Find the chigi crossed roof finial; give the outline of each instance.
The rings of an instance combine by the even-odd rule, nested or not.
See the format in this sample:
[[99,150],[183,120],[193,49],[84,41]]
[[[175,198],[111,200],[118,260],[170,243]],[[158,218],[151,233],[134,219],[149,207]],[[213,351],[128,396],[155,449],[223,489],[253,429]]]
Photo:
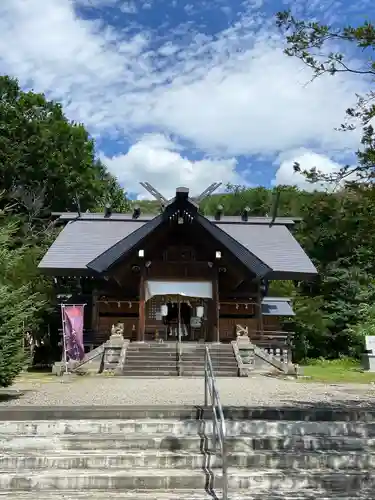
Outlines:
[[[155,199],[159,201],[164,205],[168,204],[170,201],[165,197],[155,188],[151,184],[147,182],[140,182],[140,185],[146,189]],[[214,182],[203,191],[199,196],[192,198],[195,203],[199,204],[202,200],[211,195],[221,186],[222,182]]]

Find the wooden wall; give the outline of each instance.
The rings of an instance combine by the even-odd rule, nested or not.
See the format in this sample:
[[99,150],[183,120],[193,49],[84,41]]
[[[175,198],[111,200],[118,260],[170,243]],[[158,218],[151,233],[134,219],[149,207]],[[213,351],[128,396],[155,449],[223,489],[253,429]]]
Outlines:
[[120,323],[124,323],[124,337],[130,340],[134,340],[138,325],[138,301],[114,301],[110,300],[106,301],[99,300],[96,304],[96,316],[95,320],[96,324],[93,329],[98,333],[97,337],[109,339],[111,332],[112,324]]

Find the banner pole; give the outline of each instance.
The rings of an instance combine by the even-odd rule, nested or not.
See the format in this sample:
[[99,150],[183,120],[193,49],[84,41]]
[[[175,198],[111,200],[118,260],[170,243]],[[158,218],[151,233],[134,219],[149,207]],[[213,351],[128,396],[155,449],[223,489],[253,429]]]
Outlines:
[[64,312],[65,304],[60,304],[61,308],[62,325],[63,335],[63,353],[65,368],[65,372],[67,375],[68,371],[68,365],[66,347],[66,340],[65,321],[65,316]]

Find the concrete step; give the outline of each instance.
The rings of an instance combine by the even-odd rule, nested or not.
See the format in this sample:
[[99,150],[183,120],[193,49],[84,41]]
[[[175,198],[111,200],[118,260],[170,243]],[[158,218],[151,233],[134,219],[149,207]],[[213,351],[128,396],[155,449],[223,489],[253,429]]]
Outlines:
[[[213,364],[213,368],[215,376],[216,376],[218,372],[223,371],[233,371],[237,373],[238,368],[237,365],[229,364]],[[185,370],[192,371],[196,370],[204,374],[204,366],[203,364],[193,363],[187,363],[183,361],[182,366]]]
[[[207,488],[222,488],[222,474],[218,470],[214,475],[198,470],[156,469],[139,469],[135,472],[127,470],[106,470],[100,469],[74,470],[49,470],[6,472],[0,473],[0,490],[12,492],[17,491],[72,490],[129,490],[144,489],[148,490],[171,489],[184,489],[201,490]],[[363,489],[371,490],[375,485],[375,477],[369,470],[357,471],[346,471],[344,475],[341,471],[328,472],[322,471],[288,471],[267,469],[249,470],[228,468],[228,490],[246,489],[250,488],[259,493],[277,489],[280,492],[299,492],[311,489],[317,489],[326,490],[327,494],[343,494],[349,495]]]
[[[200,370],[190,370],[182,369],[182,377],[201,378],[203,379],[204,375],[204,371]],[[215,377],[218,378],[233,378],[238,377],[238,375],[237,371],[216,371],[215,373]]]
[[[210,352],[210,355],[211,359],[233,358],[234,358],[234,354],[233,351],[229,352],[225,352],[219,351],[217,352]],[[184,357],[187,357],[203,359],[205,358],[205,353],[204,351],[200,352],[185,352],[183,351],[182,353]]]
[[[112,448],[108,449],[56,451],[40,451],[34,452],[26,451],[4,453],[0,455],[0,472],[20,470],[24,472],[42,469],[136,469],[140,468],[145,469],[171,468],[176,469],[200,469],[204,467],[213,470],[222,467],[222,460],[219,456],[209,452],[201,453],[197,448],[195,452],[183,450],[169,451],[157,449],[151,450],[124,450]],[[375,466],[375,453],[352,452],[348,453],[331,452],[327,453],[315,452],[302,453],[290,452],[285,453],[277,452],[256,451],[251,453],[245,452],[232,452],[227,455],[228,466],[243,469],[258,469],[262,466],[266,469],[297,470],[318,470],[326,472],[328,470],[342,470],[345,474],[347,470],[373,470]]]
[[140,366],[147,367],[153,365],[151,366],[170,367],[176,367],[177,361],[173,359],[169,360],[163,359],[159,360],[154,358],[135,358],[129,359],[131,358],[127,359],[126,358],[125,366]]
[[[215,494],[191,490],[180,490],[161,490],[157,491],[153,490],[111,491],[106,490],[104,491],[97,490],[93,491],[65,491],[29,492],[12,492],[11,499],[8,492],[0,492],[0,498],[5,498],[11,500],[210,500],[214,498],[222,498],[222,494],[221,490],[215,490]],[[353,493],[352,496],[343,495],[327,496],[326,492],[319,490],[309,490],[309,491],[297,493],[290,492],[285,494],[278,491],[272,491],[267,493],[267,500],[375,500],[375,493],[369,492]],[[259,493],[247,490],[239,490],[234,492],[230,490],[229,495],[230,500],[265,500],[265,495],[263,491]]]
[[[222,360],[212,360],[212,364],[213,368],[223,365],[224,366],[237,366],[237,363],[233,360],[224,359]],[[203,361],[205,360],[193,359],[187,359],[183,357],[182,358],[182,362],[187,365],[204,367],[205,362]]]
[[163,364],[176,365],[177,361],[177,360],[176,356],[172,357],[164,357],[142,356],[132,356],[130,357],[126,357],[125,363],[138,363],[146,365],[149,363],[159,364]]
[[178,353],[174,350],[173,352],[159,352],[147,351],[131,352],[126,354],[126,358],[134,358],[138,357],[145,358],[151,359],[149,358],[162,359],[176,359]]
[[[56,450],[62,451],[67,450],[101,450],[105,449],[132,450],[165,450],[174,451],[187,450],[197,452],[202,449],[212,449],[211,437],[200,437],[192,431],[186,431],[186,435],[151,434],[137,433],[131,434],[124,433],[118,434],[88,435],[62,435],[57,437],[45,436],[0,436],[0,450],[4,453],[19,451],[43,451],[48,452]],[[251,436],[227,437],[227,446],[228,452],[242,452],[250,454],[268,452],[299,453],[317,452],[324,454],[328,452],[339,452],[344,455],[353,452],[360,452],[366,454],[371,454],[375,452],[375,440],[371,440],[359,438],[317,437],[274,438],[262,438]]]
[[157,349],[159,350],[149,349],[138,349],[136,350],[127,350],[126,355],[127,356],[144,356],[167,357],[171,357],[176,356],[177,352],[177,349],[171,349],[165,350]]
[[[180,420],[202,418],[212,419],[212,408],[190,405],[180,405],[144,406],[140,405],[102,406],[7,406],[0,406],[0,422],[4,423],[17,421],[56,420],[84,420],[139,419],[143,421],[149,419],[175,419]],[[352,425],[373,425],[375,421],[375,409],[374,405],[368,408],[355,406],[351,407],[309,406],[303,406],[257,407],[223,406],[224,416],[229,421],[243,421],[260,420],[265,424],[268,420],[276,423],[287,422],[291,424],[296,421],[325,423],[333,426],[337,424]]]
[[125,366],[122,373],[122,376],[140,377],[140,378],[144,377],[148,378],[167,377],[177,377],[177,370],[172,371],[171,369],[170,371],[163,369],[158,369],[152,366],[151,369],[142,369],[138,368],[134,369],[130,367]]
[[[52,437],[56,438],[79,435],[86,435],[90,437],[118,435],[123,437],[132,434],[136,438],[144,435],[162,438],[172,436],[179,438],[186,436],[197,436],[203,429],[208,434],[212,432],[212,420],[201,421],[195,418],[167,418],[163,419],[157,418],[157,410],[148,418],[137,418],[137,413],[130,419],[115,419],[109,415],[108,419],[94,419],[38,420],[0,421],[0,447],[9,438],[22,438],[28,436],[32,438]],[[226,428],[228,436],[254,439],[258,446],[266,447],[267,443],[273,447],[280,442],[282,446],[292,445],[301,441],[311,448],[316,449],[324,441],[337,449],[336,441],[340,445],[346,440],[352,446],[359,444],[372,447],[375,445],[375,423],[354,422],[294,421],[226,420]],[[80,413],[71,410],[76,417],[81,417]],[[208,419],[213,415],[208,412]],[[18,408],[13,408],[16,413]],[[94,406],[91,412],[95,412]],[[105,416],[105,411],[101,416]]]

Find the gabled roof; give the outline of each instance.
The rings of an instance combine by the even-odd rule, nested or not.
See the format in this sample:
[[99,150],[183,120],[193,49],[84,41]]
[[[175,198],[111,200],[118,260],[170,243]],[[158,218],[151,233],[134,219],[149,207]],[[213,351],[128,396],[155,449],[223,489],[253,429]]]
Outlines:
[[97,257],[87,264],[88,268],[99,273],[105,272],[114,265],[146,237],[154,231],[164,220],[163,215],[159,215],[150,221],[142,224],[139,228],[125,236],[116,243],[100,254]]
[[272,279],[306,279],[316,275],[317,271],[308,257],[285,225],[293,225],[293,218],[283,219],[279,217],[271,227],[269,218],[249,218],[244,222],[240,217],[232,218],[231,222],[223,218],[219,220],[205,217],[197,213],[197,208],[187,197],[186,193],[183,193],[168,205],[164,213],[148,219],[144,216],[134,219],[125,214],[114,214],[108,218],[100,214],[69,214],[70,219],[43,258],[39,265],[40,269],[51,274],[86,273],[105,272],[139,244],[146,236],[150,234],[183,203],[193,215],[194,219],[224,247],[257,276]]
[[[268,276],[271,279],[299,279],[301,274],[312,275],[317,275],[317,270],[305,252],[286,226],[278,225],[259,225],[249,230],[244,228],[239,224],[226,224],[221,226],[223,231],[229,235],[251,253],[260,256],[271,270]],[[284,278],[287,274],[289,278]]]
[[88,272],[87,264],[106,251],[123,238],[131,234],[144,225],[144,222],[140,221],[129,220],[126,223],[106,220],[90,221],[79,219],[68,223],[62,230],[44,256],[39,264],[39,269],[53,274],[53,272],[75,271]]
[[[99,221],[103,220],[112,221],[134,221],[132,213],[111,213],[111,215],[107,216],[103,213],[98,213],[84,212],[80,214],[76,212],[53,212],[52,216],[60,221],[65,223],[71,221],[77,220],[94,221]],[[233,215],[228,216],[224,215],[218,220],[213,216],[205,216],[206,219],[217,224],[229,224],[254,225],[262,225],[271,223],[271,217],[249,216],[247,220],[243,220],[240,215]],[[292,226],[297,222],[301,221],[301,218],[297,217],[278,217],[273,221],[273,225],[279,225]],[[141,213],[137,220],[140,221],[147,222],[154,219],[156,215],[154,214],[145,214]]]

